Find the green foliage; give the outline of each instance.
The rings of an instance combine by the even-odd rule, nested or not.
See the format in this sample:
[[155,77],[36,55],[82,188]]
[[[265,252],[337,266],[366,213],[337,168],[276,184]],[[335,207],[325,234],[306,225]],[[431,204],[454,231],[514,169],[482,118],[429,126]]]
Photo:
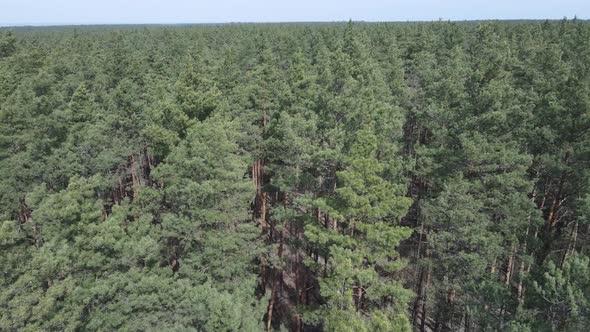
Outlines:
[[237,331],[282,330],[370,331],[493,331],[578,331],[590,325],[588,272],[590,203],[590,26],[583,20],[537,22],[483,22],[295,24],[144,27],[70,27],[0,29],[0,331],[124,330]]
[[589,325],[590,303],[590,271],[589,258],[585,256],[574,256],[567,260],[562,268],[557,268],[553,262],[549,262],[545,272],[533,280],[530,299],[527,305],[538,310],[538,319],[530,322],[536,329],[559,330],[574,331],[582,329]]
[[4,32],[0,35],[0,59],[12,55],[16,50],[16,38],[12,32],[12,31],[9,30]]

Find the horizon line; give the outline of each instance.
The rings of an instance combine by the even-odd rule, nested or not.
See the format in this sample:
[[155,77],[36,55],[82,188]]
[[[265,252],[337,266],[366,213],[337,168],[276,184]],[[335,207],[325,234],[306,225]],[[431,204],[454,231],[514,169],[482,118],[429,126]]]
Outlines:
[[311,21],[237,21],[215,22],[167,22],[151,23],[153,22],[131,23],[120,22],[102,23],[98,22],[94,23],[75,23],[57,22],[35,23],[4,23],[0,22],[0,28],[45,27],[61,27],[108,26],[163,26],[186,25],[220,25],[243,24],[285,24],[336,23],[356,22],[361,23],[422,23],[445,22],[469,22],[492,21],[552,21],[571,20],[588,21],[589,19],[575,16],[570,18],[566,16],[560,18],[502,18],[446,19],[442,18],[429,20],[340,20],[321,21],[323,20]]

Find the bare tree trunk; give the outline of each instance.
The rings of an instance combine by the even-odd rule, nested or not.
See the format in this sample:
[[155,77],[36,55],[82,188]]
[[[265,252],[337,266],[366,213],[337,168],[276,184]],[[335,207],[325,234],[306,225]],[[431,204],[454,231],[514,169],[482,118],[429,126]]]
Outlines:
[[514,261],[514,257],[516,248],[515,245],[512,245],[508,259],[507,264],[505,276],[505,286],[509,286],[512,275]]
[[427,313],[426,306],[427,301],[423,301],[422,306],[422,315],[421,319],[420,330],[421,332],[425,332],[426,330]]
[[[566,174],[564,171],[559,178],[558,187],[553,197],[546,220],[544,230],[542,234],[543,244],[537,255],[537,264],[542,265],[545,260],[550,253],[554,239],[555,225],[558,219],[558,212],[563,202],[562,197],[563,186],[564,186]],[[566,161],[568,160],[569,152],[566,156]]]
[[521,304],[525,303],[524,302],[524,292],[523,277],[525,269],[525,265],[524,261],[521,261],[519,267],[519,280],[517,286],[517,294],[518,302]]
[[569,237],[567,246],[565,251],[560,262],[560,268],[564,268],[563,267],[568,257],[571,253],[575,251],[575,247],[577,239],[578,229],[578,223],[574,221],[574,225],[571,232]]
[[566,175],[565,172],[560,176],[558,188],[557,192],[553,198],[553,199],[549,212],[547,219],[547,224],[548,224],[550,228],[552,228],[557,220],[557,211],[561,205],[562,193]]
[[426,320],[426,314],[427,290],[430,277],[430,271],[428,267],[422,267],[418,284],[418,292],[416,299],[414,303],[413,314],[413,325],[418,327],[418,321],[420,321],[421,331],[424,331],[424,328]]
[[125,196],[125,192],[121,177],[119,177],[119,194],[118,201],[116,202],[120,202]]
[[[268,309],[267,314],[266,331],[270,331],[271,328],[273,312],[276,301],[277,293],[277,289],[279,286],[282,293],[283,270],[280,271],[275,271],[275,279],[273,283],[273,287],[271,293],[271,297],[269,301]],[[282,230],[279,234],[279,242],[278,253],[279,261],[283,256],[284,246],[284,242],[286,227],[286,220],[283,224]],[[286,193],[284,203],[286,208],[288,202],[288,197]]]
[[151,178],[152,162],[147,146],[144,146],[143,153],[143,176],[145,180],[145,182],[147,186],[151,186],[152,184]]
[[296,327],[295,331],[297,332],[301,332],[302,330],[302,323],[301,316],[302,315],[298,314],[296,316]]
[[[518,304],[524,304],[524,298],[525,288],[523,284],[523,281],[526,265],[523,259],[521,258],[520,261],[518,274],[517,293]],[[527,246],[528,236],[530,232],[532,217],[532,212],[529,212],[528,217],[528,223],[525,235],[525,239],[522,248],[521,257],[527,254]],[[537,193],[537,187],[535,183],[531,195],[531,200],[534,205],[536,203]],[[533,236],[536,237],[536,231]]]
[[131,160],[130,168],[132,183],[132,196],[134,200],[137,199],[138,194],[137,191],[137,187],[139,183],[136,170],[137,170],[137,167],[135,157],[133,153],[130,158]]
[[267,308],[267,313],[266,332],[271,331],[272,318],[274,307],[278,282],[278,278],[274,281],[271,293],[271,297],[269,301],[268,310]]
[[[420,274],[418,280],[417,291],[417,295],[416,299],[414,303],[412,320],[414,326],[418,326],[418,319],[420,319],[420,330],[424,332],[426,322],[427,318],[426,313],[427,293],[428,285],[430,281],[430,267],[422,267],[420,270]],[[425,241],[427,241],[427,235],[423,227],[421,227],[417,256],[418,260],[423,257],[428,257],[429,253],[427,246],[423,255],[420,249],[423,236]]]
[[353,288],[353,300],[355,304],[356,310],[357,311],[360,309],[362,293],[362,286],[360,283],[356,283],[355,287],[354,285]]
[[262,230],[266,230],[267,226],[266,220],[267,202],[267,194],[266,192],[262,192],[261,197],[261,206],[262,204],[261,211],[261,215],[260,219],[261,227],[264,229]]

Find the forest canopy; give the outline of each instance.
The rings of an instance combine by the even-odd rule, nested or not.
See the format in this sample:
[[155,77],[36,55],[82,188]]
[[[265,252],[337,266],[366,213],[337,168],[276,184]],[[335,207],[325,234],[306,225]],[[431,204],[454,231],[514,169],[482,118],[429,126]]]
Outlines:
[[91,26],[0,29],[0,331],[582,331],[590,327],[590,23],[573,21],[281,24],[241,24],[178,26]]

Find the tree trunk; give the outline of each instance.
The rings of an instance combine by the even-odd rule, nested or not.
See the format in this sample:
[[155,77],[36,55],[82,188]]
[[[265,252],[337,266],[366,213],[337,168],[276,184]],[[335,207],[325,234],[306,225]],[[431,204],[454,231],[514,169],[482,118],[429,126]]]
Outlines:
[[[282,292],[283,271],[275,271],[275,279],[273,283],[273,287],[271,293],[271,297],[269,301],[268,309],[267,314],[266,331],[270,331],[271,328],[273,312],[276,301],[277,293],[277,288],[280,287]],[[278,254],[279,260],[283,258],[284,244],[284,240],[286,228],[286,222],[283,222],[283,226],[281,231],[279,235],[279,241]],[[287,196],[285,196],[285,202],[284,200],[285,208],[287,205]]]
[[514,261],[514,257],[516,248],[515,245],[512,245],[511,248],[507,263],[506,271],[504,280],[506,286],[509,286],[512,275]]
[[[414,326],[418,326],[418,319],[420,319],[420,331],[424,332],[426,321],[426,313],[427,293],[428,285],[430,281],[430,267],[421,267],[417,287],[416,286],[417,294],[413,308],[413,316],[412,318]],[[427,258],[429,254],[427,246],[423,255],[421,251],[421,247],[422,237],[424,237],[424,241],[427,241],[427,235],[423,227],[421,227],[417,256],[418,260],[422,258]]]
[[266,330],[267,332],[271,331],[272,318],[274,307],[276,297],[276,293],[278,282],[278,278],[274,278],[277,279],[274,281],[267,311],[267,315]]
[[414,303],[413,310],[413,325],[418,327],[418,321],[420,321],[421,331],[424,331],[424,329],[426,318],[426,311],[425,311],[427,299],[427,289],[430,277],[430,269],[427,267],[423,267],[421,270],[418,284],[417,289],[418,290],[416,299]]
[[519,267],[519,280],[517,286],[517,297],[519,304],[523,304],[524,302],[524,292],[523,277],[525,269],[525,265],[524,261],[521,261]]
[[302,315],[298,314],[296,316],[296,326],[295,331],[297,332],[301,332],[302,330],[302,323],[301,316]]
[[137,191],[137,187],[139,183],[139,181],[137,175],[137,167],[136,163],[135,156],[133,153],[130,158],[131,160],[130,168],[132,183],[132,197],[134,200],[137,199],[138,194]]
[[578,223],[574,221],[574,225],[571,232],[569,237],[567,246],[565,251],[560,262],[560,268],[564,268],[563,267],[570,253],[575,251],[575,247],[577,239],[578,229]]
[[471,329],[470,318],[468,313],[466,309],[464,316],[464,332],[469,332]]
[[261,208],[261,212],[260,223],[263,230],[266,230],[267,226],[266,220],[267,202],[267,194],[266,192],[262,192],[261,195],[261,203],[262,207]]
[[360,283],[356,283],[355,287],[354,285],[353,288],[353,300],[355,304],[356,310],[357,311],[359,310],[361,302],[362,290],[362,286]]
[[491,265],[490,272],[491,274],[495,274],[496,272],[496,260],[495,257]]

